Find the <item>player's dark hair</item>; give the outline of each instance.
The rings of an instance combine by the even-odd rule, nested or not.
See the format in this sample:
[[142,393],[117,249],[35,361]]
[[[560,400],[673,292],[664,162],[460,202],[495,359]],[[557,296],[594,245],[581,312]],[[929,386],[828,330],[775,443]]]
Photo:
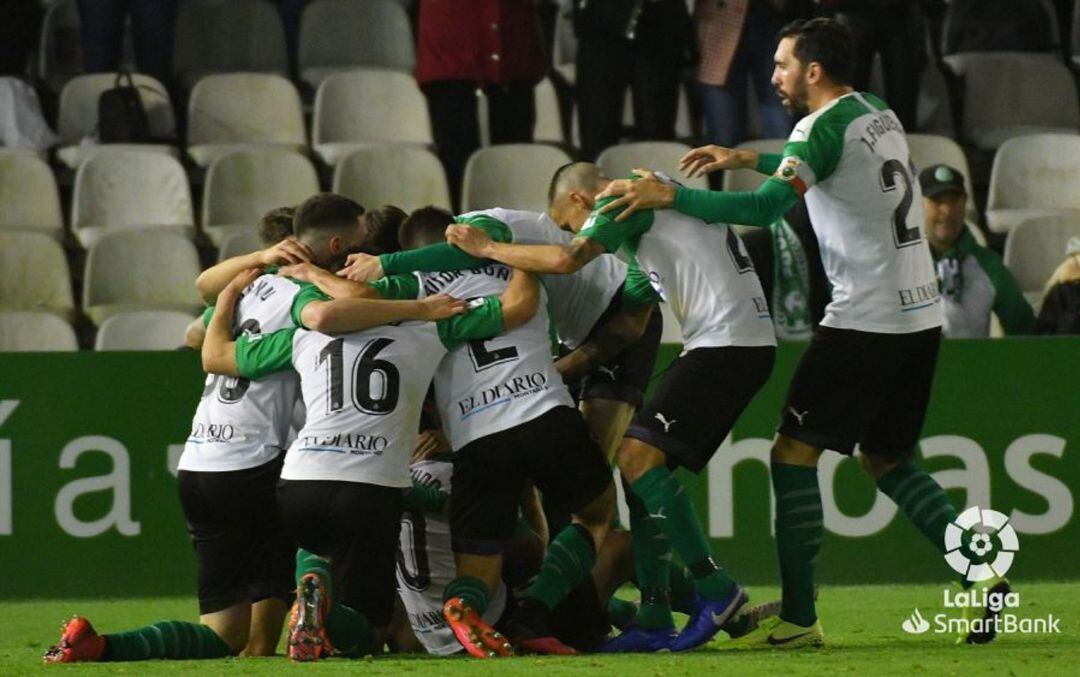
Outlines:
[[408,216],[403,210],[393,205],[384,205],[365,214],[366,233],[364,251],[369,254],[376,255],[395,252],[400,250],[399,238],[400,228]]
[[454,217],[452,213],[444,209],[433,206],[426,206],[412,212],[401,225],[398,238],[402,249],[412,249],[444,241],[445,228],[454,222]]
[[832,82],[840,85],[851,85],[855,67],[854,38],[849,28],[833,19],[819,17],[808,20],[795,20],[784,26],[778,34],[778,40],[791,37],[795,39],[793,54],[804,66],[817,61]]
[[364,208],[356,202],[346,197],[331,193],[318,193],[301,203],[297,209],[293,221],[293,231],[296,236],[302,238],[310,231],[338,231],[358,227],[358,219],[364,215]]
[[258,237],[264,246],[273,245],[293,234],[293,221],[296,211],[294,206],[277,207],[263,215],[256,227]]
[[548,204],[551,205],[554,201],[558,191],[559,183],[564,173],[574,166],[577,162],[569,162],[558,167],[553,175],[549,185],[548,196]]

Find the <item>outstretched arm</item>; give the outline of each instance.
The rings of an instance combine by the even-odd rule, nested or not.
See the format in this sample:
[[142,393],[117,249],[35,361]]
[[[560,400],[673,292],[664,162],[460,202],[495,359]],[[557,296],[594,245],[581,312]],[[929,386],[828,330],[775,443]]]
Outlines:
[[542,273],[571,274],[579,270],[590,261],[605,252],[604,246],[590,238],[575,237],[567,245],[521,245],[494,241],[482,231],[468,226],[452,225],[447,228],[446,235],[448,242],[477,257],[496,260],[508,265],[528,271]]
[[467,312],[467,303],[444,294],[439,294],[419,300],[385,300],[361,298],[347,298],[312,302],[306,305],[301,312],[301,319],[305,328],[326,333],[352,332],[405,320],[437,321]]
[[240,376],[236,356],[236,342],[232,334],[235,320],[236,305],[244,289],[262,274],[261,269],[255,268],[244,271],[237,275],[228,283],[217,297],[218,303],[206,331],[201,353],[203,368],[206,373],[220,374],[231,376]]

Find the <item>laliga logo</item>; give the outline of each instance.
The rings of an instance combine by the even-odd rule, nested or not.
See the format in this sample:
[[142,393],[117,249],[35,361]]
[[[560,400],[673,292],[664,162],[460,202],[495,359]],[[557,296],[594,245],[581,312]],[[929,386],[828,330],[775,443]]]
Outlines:
[[[993,510],[983,510],[976,506],[966,510],[946,527],[945,537],[946,561],[957,572],[965,575],[968,581],[975,582],[983,581],[996,577],[1003,577],[1012,565],[1015,553],[1019,549],[1018,538],[1006,515]],[[985,559],[994,549],[994,536],[999,542],[996,555],[991,562]],[[964,534],[970,534],[970,541],[967,549],[974,558],[964,552],[963,541]],[[974,531],[974,527],[980,527],[979,531]]]

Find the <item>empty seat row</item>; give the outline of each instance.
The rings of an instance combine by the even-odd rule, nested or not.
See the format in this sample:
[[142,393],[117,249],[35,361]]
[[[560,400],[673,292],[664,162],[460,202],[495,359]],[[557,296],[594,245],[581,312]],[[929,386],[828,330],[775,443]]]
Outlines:
[[[185,331],[195,316],[171,311],[136,311],[112,316],[101,325],[96,334],[94,348],[99,351],[172,350],[184,345]],[[0,310],[0,352],[45,352],[78,350],[77,338],[74,330],[68,322],[51,313],[38,311]]]
[[[185,0],[179,3],[174,30],[173,75],[183,88],[188,91],[207,74],[239,71],[271,73],[287,76],[289,69],[284,29],[277,8],[267,0]],[[297,58],[301,78],[315,87],[332,73],[358,66],[370,66],[410,72],[415,64],[414,42],[407,13],[402,3],[394,0],[314,0],[308,3],[301,17]],[[60,0],[51,4],[44,19],[38,59],[38,76],[52,91],[59,91],[69,79],[82,73],[80,19],[76,0]]]

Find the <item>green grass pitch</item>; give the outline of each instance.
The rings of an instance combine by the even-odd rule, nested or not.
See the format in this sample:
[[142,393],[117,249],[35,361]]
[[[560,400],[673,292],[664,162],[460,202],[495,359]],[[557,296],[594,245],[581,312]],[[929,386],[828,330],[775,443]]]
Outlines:
[[[57,639],[59,622],[76,612],[87,616],[101,632],[117,631],[166,619],[195,619],[195,601],[185,598],[117,600],[63,600],[0,602],[0,675],[49,674],[110,674],[143,675],[182,673],[205,675],[273,675],[311,671],[322,674],[355,673],[382,675],[463,675],[574,674],[647,675],[705,675],[720,669],[731,675],[831,675],[841,673],[883,675],[1080,675],[1080,583],[1018,583],[1021,600],[1020,616],[1044,616],[1051,613],[1062,619],[1060,635],[1007,635],[986,646],[955,646],[949,636],[933,634],[909,635],[901,630],[901,623],[917,606],[927,619],[944,610],[941,585],[822,587],[819,605],[828,643],[827,648],[800,652],[727,652],[718,650],[721,640],[693,653],[619,656],[535,657],[482,661],[465,658],[387,657],[359,661],[331,660],[309,665],[292,665],[284,657],[207,661],[164,661],[47,666],[41,663],[42,652]],[[777,594],[777,589],[755,588],[750,593],[759,602]]]

